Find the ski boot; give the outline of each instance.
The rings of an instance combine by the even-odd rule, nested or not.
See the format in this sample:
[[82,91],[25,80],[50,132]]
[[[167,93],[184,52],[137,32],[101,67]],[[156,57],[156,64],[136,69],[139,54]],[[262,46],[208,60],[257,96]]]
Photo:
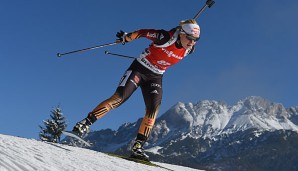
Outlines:
[[132,152],[130,157],[133,158],[146,161],[149,161],[149,156],[145,154],[143,146],[144,144],[144,142],[140,140],[136,140],[133,146],[132,147],[131,153]]
[[83,137],[87,135],[89,133],[90,129],[90,125],[92,124],[90,120],[87,118],[86,118],[81,121],[77,123],[76,124],[73,129],[72,131],[78,135],[78,136]]

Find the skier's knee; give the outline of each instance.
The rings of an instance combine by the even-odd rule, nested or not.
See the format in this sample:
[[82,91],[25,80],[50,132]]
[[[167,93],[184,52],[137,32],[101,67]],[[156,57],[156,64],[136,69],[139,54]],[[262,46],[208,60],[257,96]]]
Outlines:
[[118,107],[123,103],[123,96],[119,95],[121,94],[116,93],[108,99],[108,104],[110,108],[110,110]]
[[123,99],[119,94],[115,93],[114,95],[109,98],[98,105],[91,113],[91,115],[93,115],[98,119],[105,115],[107,113],[111,110],[118,107],[119,106],[123,103]]

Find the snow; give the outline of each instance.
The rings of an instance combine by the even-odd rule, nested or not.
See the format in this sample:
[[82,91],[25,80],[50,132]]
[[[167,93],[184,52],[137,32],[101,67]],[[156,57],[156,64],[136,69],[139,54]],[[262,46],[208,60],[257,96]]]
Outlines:
[[[0,134],[0,171],[32,171],[36,170],[41,171],[84,171],[88,170],[97,171],[101,170],[114,171],[134,171],[138,170],[149,171],[162,171],[166,169],[145,165],[110,156],[99,152],[81,148],[58,144],[41,142],[36,140],[16,137]],[[194,171],[195,169],[179,166],[161,163],[155,163],[176,171]]]
[[158,151],[159,150],[163,148],[164,147],[157,146],[155,146],[151,148],[146,150],[146,151],[156,154],[160,155]]

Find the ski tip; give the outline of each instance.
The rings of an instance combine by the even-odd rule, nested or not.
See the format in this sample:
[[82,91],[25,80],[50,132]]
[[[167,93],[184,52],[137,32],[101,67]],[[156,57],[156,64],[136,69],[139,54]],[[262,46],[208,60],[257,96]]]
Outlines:
[[59,53],[57,53],[57,57],[61,57],[62,55]]
[[68,134],[72,134],[77,136],[80,137],[78,134],[72,131],[62,131],[62,133],[68,135]]
[[81,137],[74,132],[72,131],[62,131],[63,134],[72,138],[76,139],[82,143],[86,146],[88,147],[92,147],[92,145],[88,142],[86,141]]

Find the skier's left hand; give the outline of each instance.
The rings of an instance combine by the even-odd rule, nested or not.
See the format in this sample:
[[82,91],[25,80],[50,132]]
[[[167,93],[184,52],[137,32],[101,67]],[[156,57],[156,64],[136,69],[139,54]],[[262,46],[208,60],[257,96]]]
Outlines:
[[116,37],[118,37],[117,41],[121,42],[123,45],[127,42],[129,42],[125,39],[127,34],[127,33],[121,30],[118,32],[117,31]]

